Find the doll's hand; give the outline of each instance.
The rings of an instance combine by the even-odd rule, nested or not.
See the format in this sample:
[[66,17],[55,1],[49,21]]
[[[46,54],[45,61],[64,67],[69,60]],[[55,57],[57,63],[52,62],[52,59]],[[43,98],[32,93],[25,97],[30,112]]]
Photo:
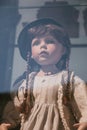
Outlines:
[[0,125],[0,130],[8,130],[10,128],[11,124],[3,123],[1,124]]
[[77,127],[77,130],[87,130],[87,122],[82,122],[84,123],[77,123],[73,125],[76,129]]

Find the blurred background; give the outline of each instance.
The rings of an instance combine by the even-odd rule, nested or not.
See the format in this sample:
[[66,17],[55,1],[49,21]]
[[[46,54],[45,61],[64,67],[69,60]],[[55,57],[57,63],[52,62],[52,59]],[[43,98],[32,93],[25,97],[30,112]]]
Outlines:
[[87,0],[0,0],[0,104],[0,111],[2,111],[3,107],[1,107],[5,105],[10,98],[9,94],[11,86],[17,78],[19,76],[24,72],[26,68],[26,64],[25,62],[20,55],[17,44],[17,39],[20,32],[25,25],[30,22],[39,18],[48,17],[49,17],[53,18],[59,22],[64,26],[68,33],[69,34],[72,45],[70,63],[70,70],[74,71],[76,72],[74,73],[87,82]]

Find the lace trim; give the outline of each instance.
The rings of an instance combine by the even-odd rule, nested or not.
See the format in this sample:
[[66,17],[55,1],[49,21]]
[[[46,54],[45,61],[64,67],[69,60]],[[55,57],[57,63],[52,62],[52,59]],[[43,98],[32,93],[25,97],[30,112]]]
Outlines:
[[63,91],[62,86],[61,86],[58,91],[58,102],[59,110],[62,121],[63,125],[65,129],[66,130],[70,130],[69,126],[68,125],[64,115],[63,104]]

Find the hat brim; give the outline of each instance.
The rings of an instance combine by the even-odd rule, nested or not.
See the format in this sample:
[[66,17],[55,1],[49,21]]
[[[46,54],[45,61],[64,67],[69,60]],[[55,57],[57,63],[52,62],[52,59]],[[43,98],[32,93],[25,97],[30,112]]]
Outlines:
[[[62,26],[60,24],[53,19],[49,18],[42,18],[44,19],[39,19],[32,22],[26,25],[22,30],[19,35],[18,40],[18,47],[21,55],[24,60],[28,59],[26,58],[27,56],[27,52],[30,51],[31,51],[31,43],[28,43],[28,41],[29,37],[28,30],[36,26],[41,25],[54,24],[52,25]],[[28,44],[28,47],[27,45]]]

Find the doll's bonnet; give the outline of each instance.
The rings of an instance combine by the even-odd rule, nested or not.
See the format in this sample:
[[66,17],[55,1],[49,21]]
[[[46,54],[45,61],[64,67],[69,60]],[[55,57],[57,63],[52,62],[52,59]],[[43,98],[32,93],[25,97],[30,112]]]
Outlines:
[[32,22],[26,25],[20,33],[18,39],[18,47],[21,55],[24,60],[28,60],[26,59],[27,55],[27,52],[30,52],[31,54],[31,40],[29,40],[33,38],[31,37],[33,36],[29,35],[28,30],[31,29],[36,26],[42,25],[46,25],[51,24],[55,25],[59,27],[62,27],[60,24],[53,19],[49,18],[42,18],[44,19],[39,19]]

